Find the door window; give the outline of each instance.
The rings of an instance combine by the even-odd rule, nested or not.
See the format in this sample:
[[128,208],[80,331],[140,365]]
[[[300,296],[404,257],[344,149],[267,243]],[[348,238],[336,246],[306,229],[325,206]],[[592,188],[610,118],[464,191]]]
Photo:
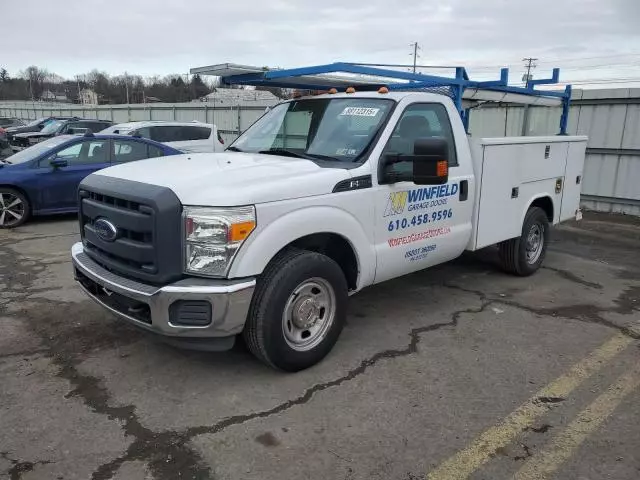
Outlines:
[[[455,143],[447,112],[444,106],[440,104],[413,104],[406,108],[398,122],[382,154],[413,155],[415,141],[421,138],[432,138],[437,137],[447,139],[449,150],[449,165],[453,167],[458,165],[455,147]],[[399,162],[387,166],[388,172],[403,175],[410,174],[413,167],[412,162]]]
[[164,125],[162,126],[155,126],[150,128],[150,134],[148,138],[160,142],[168,142],[187,141],[208,139],[211,134],[211,128],[200,126],[186,126]]
[[86,156],[82,156],[82,149],[79,158],[83,165],[84,164],[105,163],[109,161],[108,148],[108,140],[100,140],[96,141],[92,141],[86,142],[82,146],[88,145],[87,149]]
[[113,140],[114,150],[114,162],[121,163],[133,161],[148,158],[147,147],[146,143],[130,140]]
[[160,148],[153,145],[148,145],[148,158],[152,158],[164,156],[164,151]]
[[69,166],[104,163],[108,163],[108,140],[86,140],[88,141],[79,142],[72,145],[59,151],[55,154],[48,157],[40,161],[39,166],[49,166],[50,162],[54,158],[58,158],[66,160]]
[[151,139],[151,132],[149,127],[144,127],[130,132],[130,135],[135,136],[139,136],[139,137]]
[[184,126],[180,127],[179,136],[181,137],[179,141],[205,140],[209,138],[211,134],[211,128],[207,127],[197,126]]
[[160,142],[170,142],[183,140],[180,137],[180,127],[176,126],[155,126],[150,128],[150,139]]

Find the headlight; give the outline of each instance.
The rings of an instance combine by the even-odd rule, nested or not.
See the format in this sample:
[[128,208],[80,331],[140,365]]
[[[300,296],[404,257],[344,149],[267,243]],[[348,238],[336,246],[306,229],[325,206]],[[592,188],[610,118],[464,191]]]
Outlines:
[[185,238],[185,272],[198,275],[218,277],[222,277],[226,275],[234,257],[243,242],[255,228],[256,224],[255,210],[253,206],[244,207],[215,208],[201,207],[185,207],[183,215]]

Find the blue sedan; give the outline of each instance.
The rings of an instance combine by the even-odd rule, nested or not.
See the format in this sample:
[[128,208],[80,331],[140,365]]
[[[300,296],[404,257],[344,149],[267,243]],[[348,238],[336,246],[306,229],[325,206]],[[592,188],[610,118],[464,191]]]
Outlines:
[[68,213],[77,211],[77,188],[82,179],[95,171],[114,165],[142,159],[179,154],[183,152],[163,144],[148,139],[118,135],[98,135],[88,134],[84,136],[58,136],[42,142],[0,161],[0,228],[12,228],[21,225],[32,215]]

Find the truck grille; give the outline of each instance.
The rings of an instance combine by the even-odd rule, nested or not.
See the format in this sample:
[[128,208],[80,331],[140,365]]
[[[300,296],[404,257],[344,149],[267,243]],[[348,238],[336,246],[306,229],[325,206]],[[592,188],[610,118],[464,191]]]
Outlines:
[[[154,284],[166,283],[180,278],[182,269],[181,230],[181,205],[174,193],[167,188],[116,179],[99,175],[91,175],[81,182],[79,193],[79,202],[80,230],[86,254],[105,268],[123,276],[141,280]],[[115,228],[114,238],[107,237],[101,229],[96,226],[97,220],[103,220]]]

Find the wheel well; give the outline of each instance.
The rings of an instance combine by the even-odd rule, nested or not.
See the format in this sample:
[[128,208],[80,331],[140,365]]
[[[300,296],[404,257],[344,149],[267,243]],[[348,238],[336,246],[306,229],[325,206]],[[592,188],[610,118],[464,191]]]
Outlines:
[[544,210],[550,223],[552,223],[554,218],[554,207],[553,202],[550,197],[546,196],[547,197],[541,197],[534,200],[531,204],[529,208],[538,207]]
[[23,195],[24,195],[27,200],[29,203],[31,209],[33,209],[33,203],[27,192],[23,189],[19,187],[13,185],[7,184],[0,184],[0,188],[5,188],[14,190],[19,192]]
[[334,233],[318,233],[302,237],[290,243],[287,247],[294,247],[323,254],[334,260],[341,268],[346,278],[349,289],[354,291],[357,287],[358,273],[358,264],[356,255],[354,250],[350,243],[343,237]]

